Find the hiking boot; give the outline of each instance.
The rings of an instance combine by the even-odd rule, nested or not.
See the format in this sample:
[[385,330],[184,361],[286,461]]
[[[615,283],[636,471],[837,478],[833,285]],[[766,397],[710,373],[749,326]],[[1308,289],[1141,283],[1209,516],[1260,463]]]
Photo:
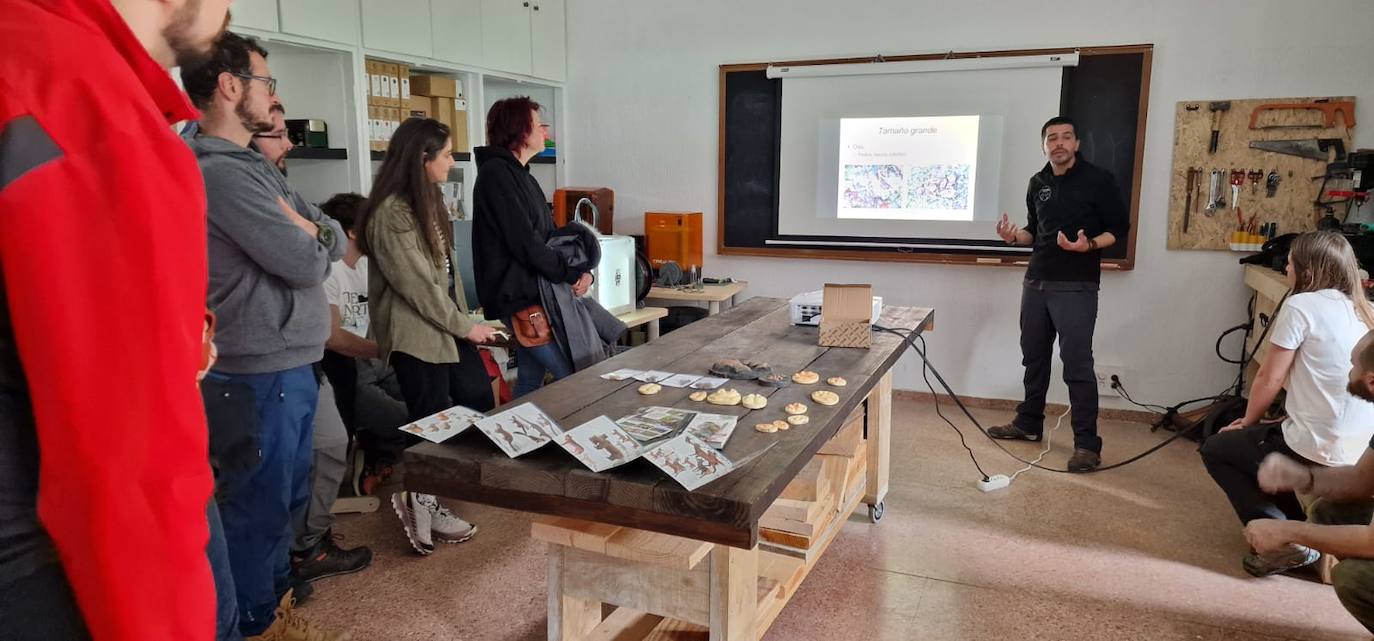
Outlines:
[[1071,472],[1079,473],[1092,471],[1100,466],[1100,454],[1091,450],[1080,448],[1076,448],[1067,465],[1067,469]]
[[420,497],[428,497],[432,505],[434,501],[433,496],[404,491],[393,494],[392,499],[393,508],[402,522],[406,535],[414,549],[422,555],[428,555],[435,551],[431,533],[432,523],[432,513],[430,505],[426,505],[419,502]]
[[1321,557],[1321,552],[1306,546],[1290,543],[1274,551],[1262,554],[1250,553],[1243,558],[1243,567],[1246,572],[1256,577],[1264,577],[1289,571],[1316,563]]
[[1014,424],[1007,424],[1003,425],[999,425],[988,428],[987,434],[993,438],[1004,440],[1023,440],[1036,442],[1041,440],[1042,435],[1038,433],[1029,433],[1024,431]]
[[362,474],[359,485],[360,496],[370,496],[388,480],[393,475],[393,467],[389,465],[379,465],[371,467]]
[[455,544],[464,542],[472,538],[477,533],[477,527],[469,523],[435,501],[431,510],[432,520],[431,530],[434,540]]
[[260,635],[248,637],[244,641],[351,641],[352,637],[349,632],[335,633],[324,630],[308,622],[294,610],[295,602],[293,591],[288,591],[282,598],[275,612],[275,618],[271,626]]
[[290,577],[293,594],[293,603],[296,605],[302,605],[306,603],[313,594],[314,588],[307,582],[303,581],[298,577],[294,575]]
[[335,534],[330,531],[325,534],[313,555],[297,562],[294,568],[296,579],[305,584],[316,580],[360,571],[368,567],[372,559],[372,552],[365,546],[360,546],[350,549],[343,549],[336,544],[342,539],[342,535]]

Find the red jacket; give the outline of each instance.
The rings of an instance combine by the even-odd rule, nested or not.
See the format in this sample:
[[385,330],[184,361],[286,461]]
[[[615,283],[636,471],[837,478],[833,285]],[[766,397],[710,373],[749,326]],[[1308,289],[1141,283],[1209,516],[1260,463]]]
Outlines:
[[215,593],[205,549],[208,538],[206,510],[212,489],[204,411],[195,377],[200,363],[207,283],[205,193],[196,160],[169,124],[198,117],[167,71],[151,58],[107,0],[0,0],[0,127],[5,171],[0,171],[0,265],[14,339],[33,410],[39,449],[37,504],[39,517],[53,543],[95,640],[190,641],[214,638]]

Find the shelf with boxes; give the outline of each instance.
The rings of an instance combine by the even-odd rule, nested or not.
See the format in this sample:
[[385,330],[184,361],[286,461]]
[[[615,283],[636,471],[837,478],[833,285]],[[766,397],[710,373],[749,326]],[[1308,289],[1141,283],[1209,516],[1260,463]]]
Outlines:
[[369,58],[364,62],[367,83],[369,150],[384,151],[395,129],[405,120],[413,117],[432,118],[446,124],[450,129],[454,153],[468,153],[471,148],[468,136],[468,104],[463,89],[465,79],[454,75],[414,70],[409,64]]

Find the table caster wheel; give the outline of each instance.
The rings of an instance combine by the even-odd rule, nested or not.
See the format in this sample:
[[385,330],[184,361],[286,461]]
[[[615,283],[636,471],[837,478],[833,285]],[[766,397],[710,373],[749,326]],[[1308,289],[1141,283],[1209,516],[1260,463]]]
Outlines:
[[881,501],[877,503],[869,506],[869,515],[872,522],[876,523],[880,522],[883,516],[885,508],[885,503]]

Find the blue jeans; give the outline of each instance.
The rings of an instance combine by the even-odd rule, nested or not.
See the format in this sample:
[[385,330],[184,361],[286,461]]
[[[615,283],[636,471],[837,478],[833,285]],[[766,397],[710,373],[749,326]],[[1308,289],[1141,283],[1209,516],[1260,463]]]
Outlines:
[[[515,350],[518,366],[517,381],[513,396],[518,398],[536,390],[543,386],[546,373],[552,374],[554,381],[572,375],[572,366],[557,344],[552,341],[544,345],[532,348],[517,345]],[[507,326],[513,326],[508,321]]]
[[206,550],[215,584],[217,604],[216,611],[216,641],[240,641],[238,608],[229,556],[222,522],[217,504],[212,501],[208,504],[207,514],[209,525],[209,540]]
[[293,536],[293,514],[306,508],[310,497],[310,472],[312,461],[312,427],[319,389],[312,367],[308,365],[284,371],[252,375],[223,374],[228,378],[253,388],[258,408],[258,430],[261,459],[253,468],[219,479],[229,497],[219,505],[238,604],[241,634],[254,637],[266,630],[273,622],[278,602],[290,587],[289,568],[289,551]]

